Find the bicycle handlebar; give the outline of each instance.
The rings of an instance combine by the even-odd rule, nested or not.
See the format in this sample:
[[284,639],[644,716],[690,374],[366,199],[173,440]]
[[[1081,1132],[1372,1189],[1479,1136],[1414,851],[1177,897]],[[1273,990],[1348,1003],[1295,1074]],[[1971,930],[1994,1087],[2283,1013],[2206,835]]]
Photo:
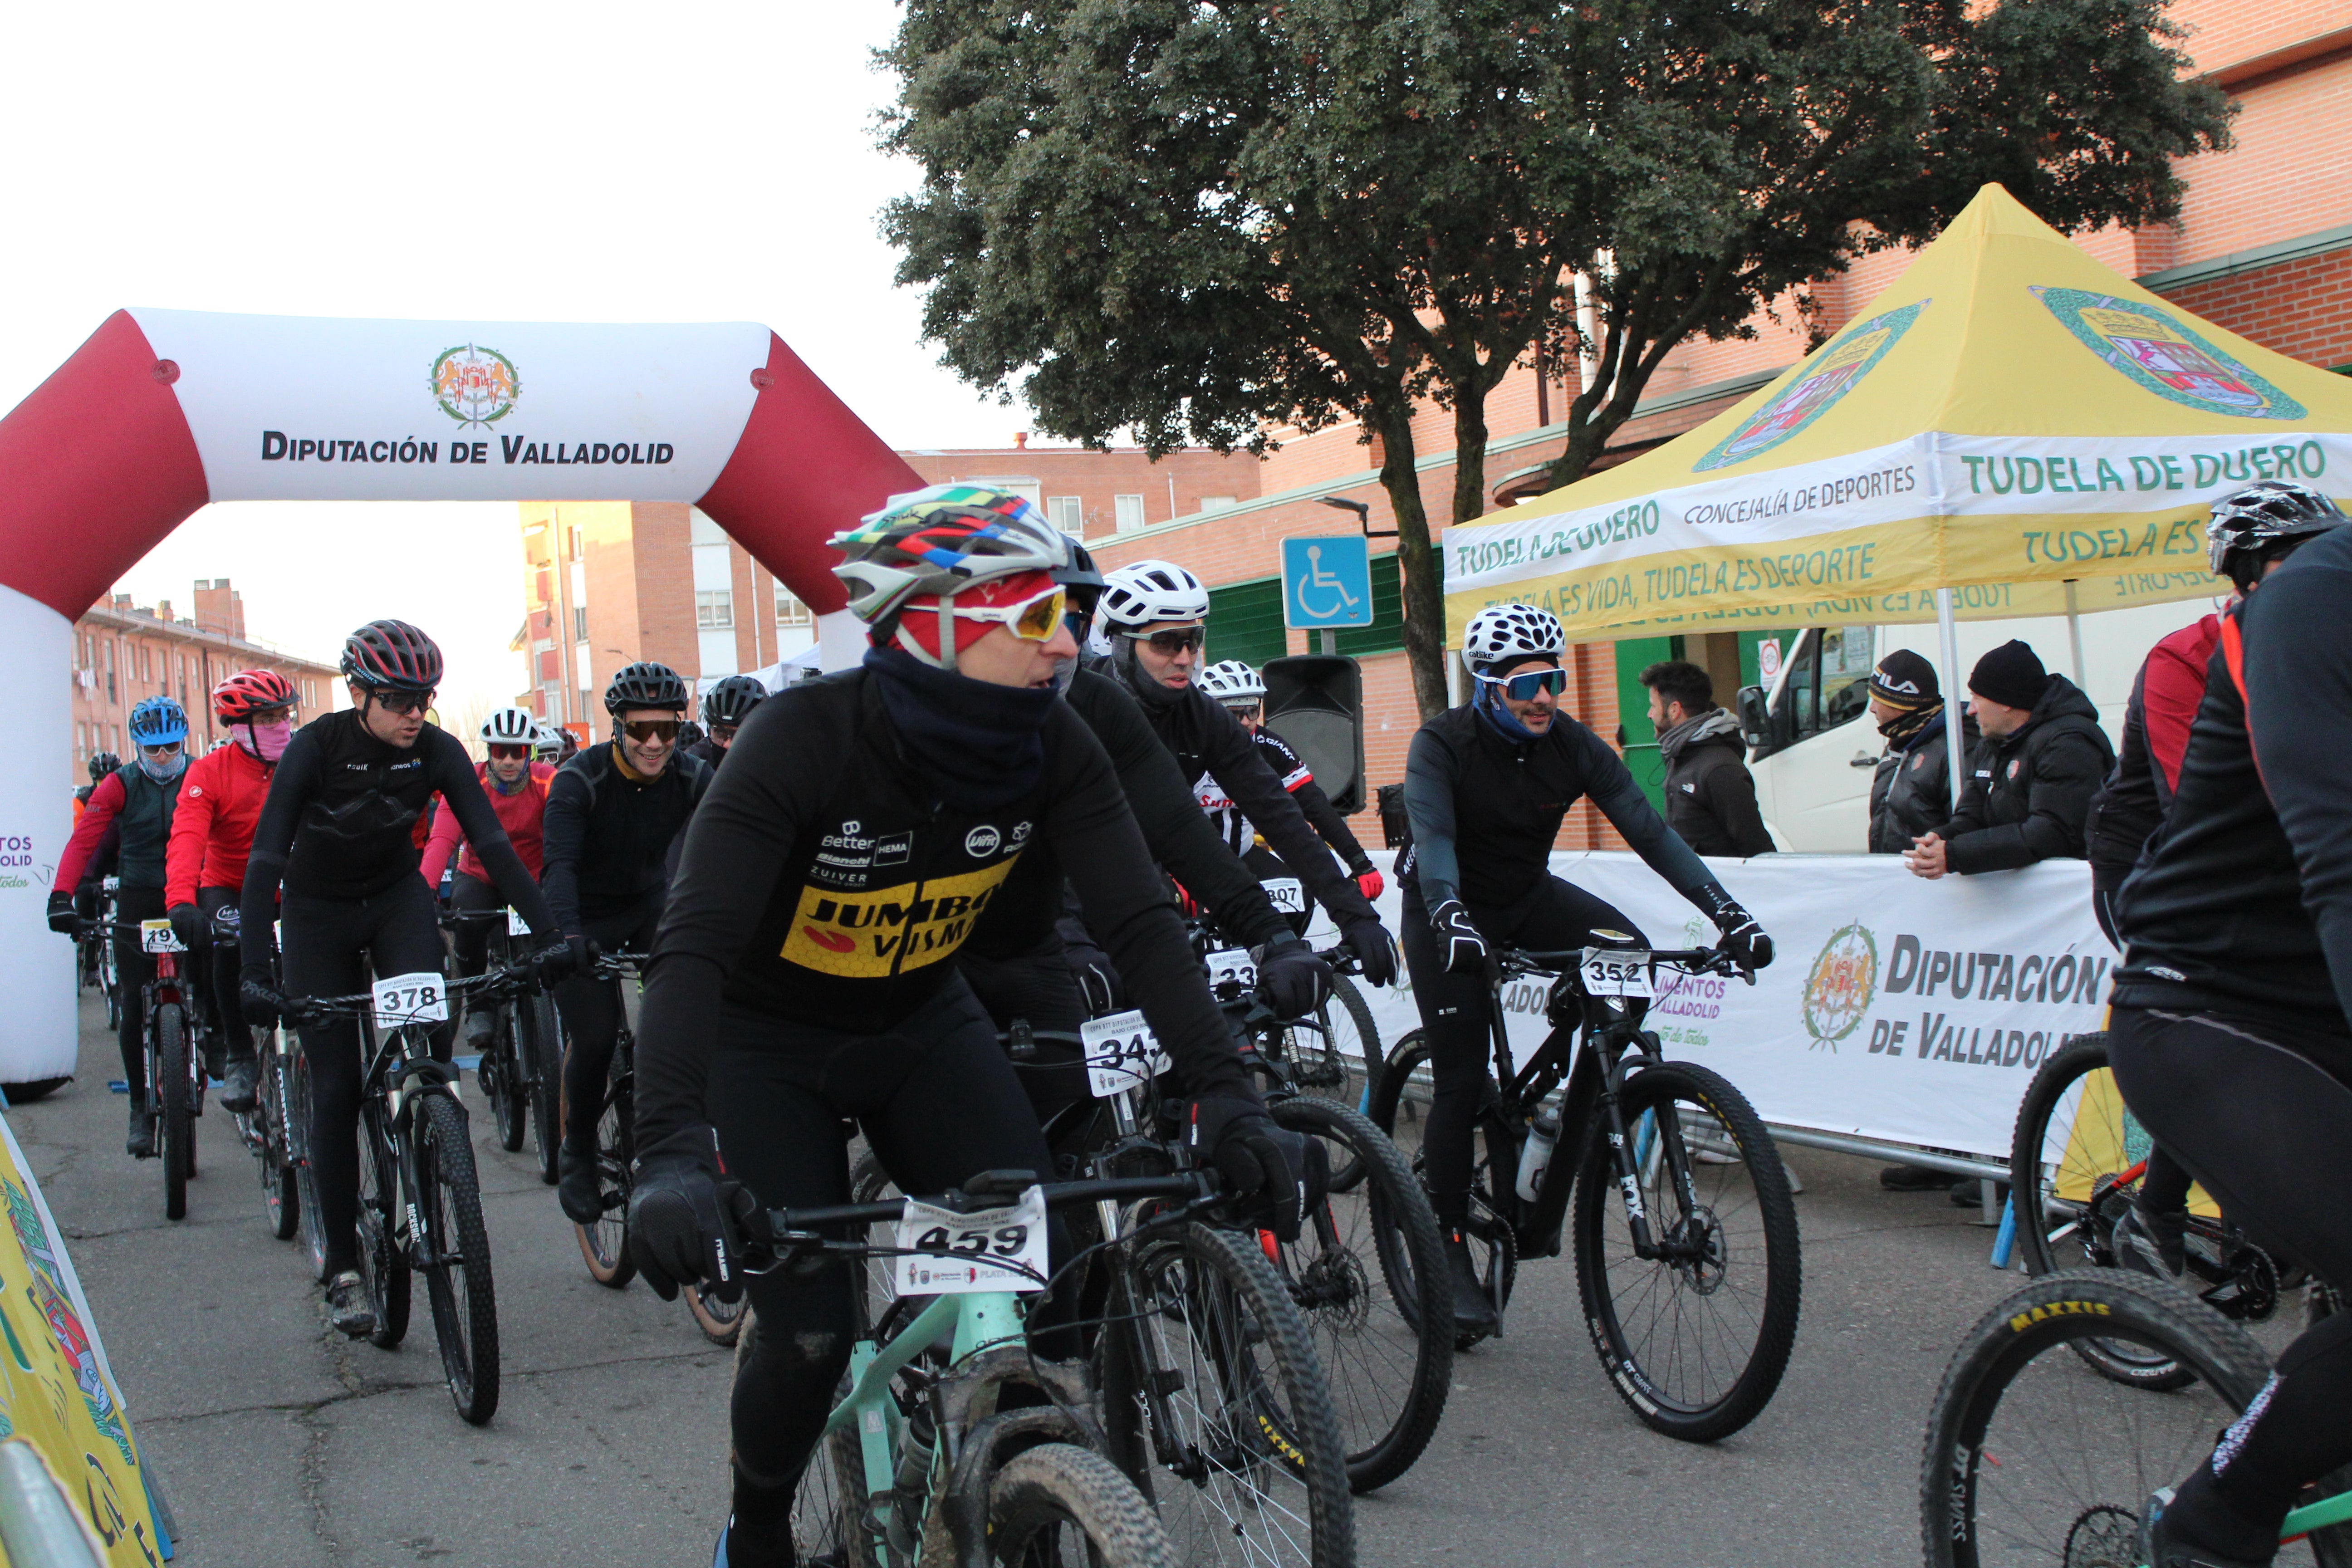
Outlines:
[[[902,1217],[906,1198],[894,1201],[811,1208],[759,1210],[744,1227],[743,1252],[748,1269],[761,1273],[797,1254],[815,1250],[858,1255],[884,1249],[866,1243],[832,1239],[816,1233],[821,1229],[893,1223]],[[1155,1177],[1101,1178],[1040,1184],[1048,1211],[1102,1201],[1181,1198],[1188,1207],[1216,1203],[1223,1196],[1213,1171],[1195,1170]],[[977,1194],[962,1189],[919,1201],[960,1212],[997,1205],[1026,1190],[1004,1181]],[[984,1173],[985,1176],[1032,1175],[1024,1173]]]
[[[1573,971],[1581,964],[1589,950],[1536,951],[1505,948],[1495,953],[1493,962],[1500,978],[1508,979],[1532,973],[1557,975]],[[1676,950],[1625,950],[1628,956],[1637,953],[1647,958],[1654,967],[1664,963],[1690,973],[1739,973],[1753,985],[1754,973],[1741,969],[1735,959],[1719,945]]]
[[[340,1017],[373,1016],[375,997],[372,991],[339,996],[286,998],[284,1011],[289,1019],[298,1023],[319,1023]],[[537,987],[538,982],[529,970],[517,967],[494,968],[478,976],[463,978],[444,984],[444,995],[452,998],[478,990],[498,993],[510,987],[518,994]]]

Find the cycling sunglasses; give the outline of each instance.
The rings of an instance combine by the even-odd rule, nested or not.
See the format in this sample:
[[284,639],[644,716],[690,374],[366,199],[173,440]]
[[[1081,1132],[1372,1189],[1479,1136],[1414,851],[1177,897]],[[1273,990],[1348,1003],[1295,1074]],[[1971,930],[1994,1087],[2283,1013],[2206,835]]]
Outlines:
[[708,731],[711,738],[725,742],[730,742],[738,731],[738,726],[730,724],[715,724],[710,726]]
[[1124,632],[1120,634],[1133,640],[1147,642],[1154,651],[1164,656],[1172,657],[1183,651],[1202,649],[1205,642],[1205,626],[1194,626],[1188,627],[1148,631]]
[[431,706],[436,694],[433,689],[421,691],[378,690],[372,694],[373,702],[387,711],[399,716],[423,712]]
[[1557,696],[1564,691],[1566,680],[1565,671],[1559,668],[1526,670],[1502,679],[1481,674],[1475,678],[1486,684],[1501,687],[1508,699],[1518,701],[1531,701],[1540,690]]
[[681,727],[680,720],[641,720],[625,722],[620,727],[630,739],[642,742],[658,737],[665,742],[675,742]]
[[179,752],[183,748],[183,742],[173,741],[157,744],[141,744],[140,749],[142,753],[150,757],[161,758],[167,757]]
[[490,743],[488,747],[488,757],[495,760],[520,760],[529,757],[532,748],[526,744]]
[[1061,584],[1054,584],[1029,597],[1005,605],[955,605],[952,612],[960,618],[1005,625],[1021,639],[1041,643],[1050,641],[1059,630],[1066,612],[1066,591]]

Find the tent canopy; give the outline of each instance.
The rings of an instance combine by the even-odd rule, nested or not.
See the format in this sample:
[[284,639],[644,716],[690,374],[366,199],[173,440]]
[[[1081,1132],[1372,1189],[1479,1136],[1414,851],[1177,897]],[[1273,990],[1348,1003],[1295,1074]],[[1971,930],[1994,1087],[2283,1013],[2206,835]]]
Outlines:
[[1517,600],[1551,608],[1573,637],[1759,626],[1801,617],[1875,622],[1936,619],[1936,589],[1951,588],[1964,619],[2083,612],[2208,595],[2223,589],[2207,567],[2202,527],[2212,500],[2256,479],[2300,479],[2339,499],[2352,491],[2352,382],[2250,343],[2162,300],[2094,259],[1990,184],[1896,281],[1800,364],[1713,420],[1632,461],[1444,535],[1449,642],[1479,607]]

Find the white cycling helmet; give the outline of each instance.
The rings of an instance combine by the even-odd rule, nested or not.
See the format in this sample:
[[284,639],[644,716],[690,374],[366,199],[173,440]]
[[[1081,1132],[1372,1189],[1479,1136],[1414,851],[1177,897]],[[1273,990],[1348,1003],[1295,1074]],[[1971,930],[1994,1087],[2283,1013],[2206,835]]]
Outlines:
[[1201,582],[1185,568],[1165,561],[1144,559],[1109,572],[1099,603],[1100,618],[1109,627],[1138,627],[1153,624],[1205,621],[1210,612],[1210,594]]
[[510,706],[493,710],[480,727],[479,737],[485,742],[507,743],[534,743],[537,740],[538,721],[532,714],[520,707]]
[[1488,606],[1474,615],[1464,631],[1463,655],[1471,671],[1480,674],[1500,661],[1531,656],[1559,657],[1565,649],[1565,634],[1555,615],[1525,603]]
[[559,760],[562,752],[562,734],[551,724],[541,721],[534,726],[534,760],[550,762]]
[[1265,693],[1265,682],[1259,672],[1244,661],[1234,659],[1222,661],[1210,667],[1199,675],[1196,683],[1204,693],[1216,701],[1230,706],[1254,706],[1262,702]]

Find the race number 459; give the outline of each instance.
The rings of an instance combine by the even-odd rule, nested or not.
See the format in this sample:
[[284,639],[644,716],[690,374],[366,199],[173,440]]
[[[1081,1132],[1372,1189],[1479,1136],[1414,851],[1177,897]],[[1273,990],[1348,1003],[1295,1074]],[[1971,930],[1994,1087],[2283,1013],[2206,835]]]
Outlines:
[[442,1023],[449,1018],[448,1001],[443,976],[437,973],[419,972],[380,979],[372,989],[377,1027],[386,1029],[414,1023]]
[[894,1258],[893,1286],[899,1296],[933,1295],[991,1291],[1035,1292],[1043,1289],[1047,1271],[1046,1219],[1043,1189],[1033,1184],[1009,1207],[960,1213],[908,1199],[897,1228],[896,1246],[906,1254]]

